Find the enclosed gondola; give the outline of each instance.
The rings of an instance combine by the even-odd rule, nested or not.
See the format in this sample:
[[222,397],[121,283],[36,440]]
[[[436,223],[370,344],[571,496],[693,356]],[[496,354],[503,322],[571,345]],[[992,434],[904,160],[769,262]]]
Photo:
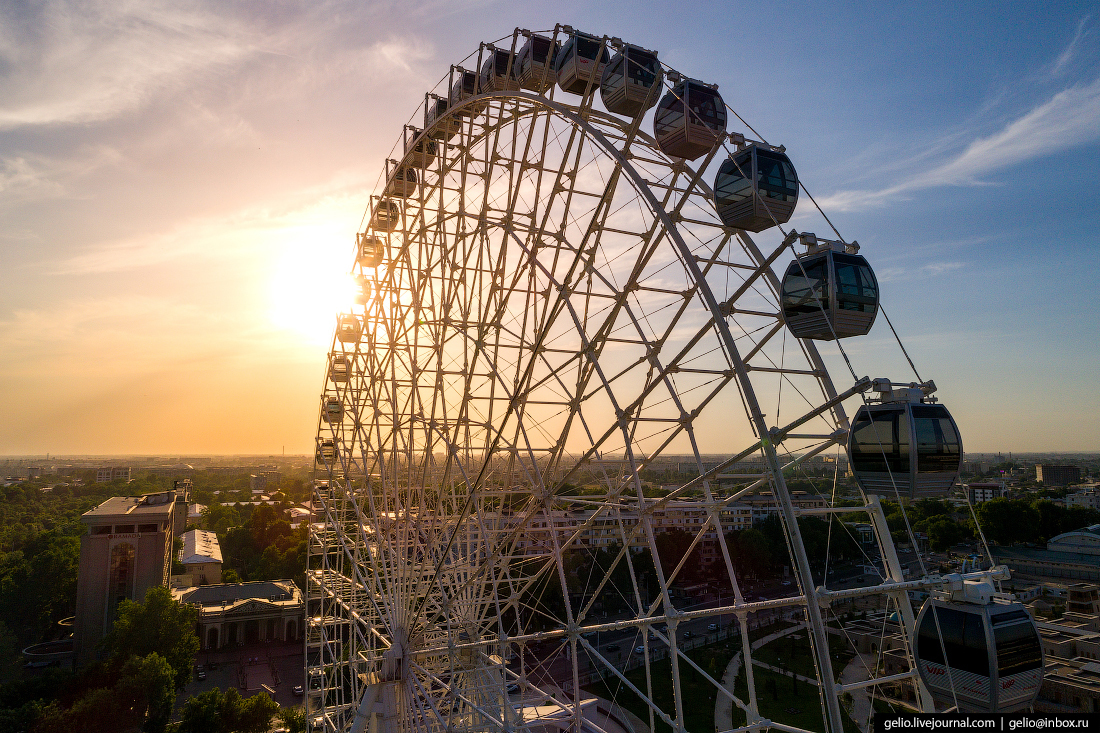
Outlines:
[[553,71],[553,63],[561,44],[551,39],[537,34],[531,34],[516,55],[515,74],[522,88],[539,93],[543,92],[551,88],[556,81],[556,77]]
[[422,132],[424,131],[412,126],[406,126],[404,132],[404,164],[420,169],[428,168],[435,160],[437,152],[436,142]]
[[[465,70],[460,67],[455,67],[453,74],[454,80],[451,87],[449,99],[449,106],[453,107],[477,95],[477,73]],[[456,110],[454,114],[464,116],[469,116],[477,111],[469,107],[460,110]]]
[[727,116],[724,102],[717,90],[717,86],[690,79],[682,79],[661,100],[654,114],[654,136],[661,151],[672,157],[694,160],[710,151],[724,137],[727,123]]
[[795,170],[788,157],[779,149],[751,142],[748,146],[723,162],[719,169],[714,182],[714,194],[716,210],[724,225],[755,232],[788,222],[793,213],[798,199],[798,182]]
[[940,598],[933,596],[926,601],[916,622],[915,662],[919,675],[935,701],[943,708],[953,708],[966,713],[1010,713],[1032,707],[1042,686],[1044,664],[1042,644],[1034,621],[1024,604],[996,596],[990,582],[959,581],[955,584],[963,589]]
[[406,198],[417,195],[417,178],[415,170],[409,166],[400,165],[396,161],[388,160],[387,165],[387,182],[385,190],[385,196],[396,198]]
[[450,140],[462,130],[462,121],[457,116],[447,115],[450,105],[448,100],[438,96],[429,94],[425,104],[425,128],[428,136],[436,140]]
[[356,278],[355,291],[355,302],[359,305],[367,305],[372,294],[372,288],[371,281],[366,277],[361,275]]
[[[898,497],[913,499],[940,497],[949,493],[961,469],[962,445],[958,429],[946,407],[928,400],[925,396],[935,388],[913,386],[885,392],[881,402],[866,404],[859,408],[852,421],[848,441],[850,467],[855,478],[864,491],[894,499]],[[875,380],[876,388],[887,380]]]
[[338,451],[335,442],[331,439],[323,439],[317,443],[316,458],[317,462],[323,464],[332,465],[336,463],[338,456]]
[[520,89],[520,84],[515,74],[515,58],[509,50],[501,49],[489,45],[485,48],[486,58],[481,67],[479,78],[479,93],[485,93],[507,91],[516,91]]
[[366,233],[359,233],[357,236],[357,263],[364,269],[368,269],[377,268],[382,262],[385,249],[385,243],[381,237],[370,235]]
[[601,99],[608,111],[633,118],[644,112],[656,104],[659,98],[663,76],[663,71],[656,53],[627,44],[611,58],[605,67],[600,82]]
[[358,317],[352,314],[344,314],[339,317],[336,331],[336,335],[339,341],[343,343],[351,343],[358,342],[362,334],[362,325]]
[[330,359],[329,374],[330,380],[335,383],[345,383],[349,381],[351,370],[351,363],[348,357],[342,354],[333,354]]
[[572,31],[556,55],[554,67],[557,82],[561,90],[582,96],[599,85],[606,65],[611,58],[603,41],[599,38],[577,31]]
[[402,210],[401,206],[396,202],[388,198],[376,199],[370,222],[371,228],[376,231],[388,232],[392,232],[400,225]]
[[325,422],[332,424],[342,422],[344,411],[343,402],[337,397],[329,397],[325,399],[322,412],[322,416]]
[[798,338],[830,340],[864,335],[870,331],[878,313],[879,293],[877,280],[866,259],[858,253],[858,244],[816,239],[813,235],[805,234],[800,237],[809,250],[791,262],[784,275],[781,287],[781,299],[783,318],[790,331]]

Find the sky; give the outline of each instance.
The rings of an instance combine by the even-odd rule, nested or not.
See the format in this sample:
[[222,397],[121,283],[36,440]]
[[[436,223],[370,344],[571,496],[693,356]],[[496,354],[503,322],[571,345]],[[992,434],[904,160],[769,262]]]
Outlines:
[[[387,156],[426,91],[483,41],[562,23],[658,50],[663,61],[697,78],[718,82],[725,100],[769,140],[785,144],[802,180],[841,231],[860,241],[883,286],[883,304],[923,375],[935,378],[972,451],[1100,451],[1100,360],[1097,347],[1100,271],[1100,14],[1087,3],[638,3],[446,1],[177,2],[43,2],[0,3],[0,455],[270,453],[311,451],[327,350],[361,218]],[[878,324],[869,336],[847,345],[860,373],[881,377],[877,353],[894,338]]]

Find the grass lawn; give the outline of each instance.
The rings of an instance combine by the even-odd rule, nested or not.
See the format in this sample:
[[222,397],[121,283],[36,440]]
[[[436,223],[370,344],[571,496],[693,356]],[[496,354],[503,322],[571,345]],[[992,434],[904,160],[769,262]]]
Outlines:
[[[767,664],[811,678],[816,678],[816,673],[807,630],[801,630],[770,643],[753,652],[754,658]],[[828,634],[833,667],[834,677],[838,678],[843,668],[855,654],[845,637],[832,634]]]
[[[694,733],[714,733],[714,711],[717,692],[707,680],[682,660],[679,666],[684,699],[683,706],[685,728]],[[686,655],[720,683],[727,665],[740,646],[735,638],[689,651]],[[649,723],[649,708],[616,677],[610,677],[604,682],[597,682],[583,688],[605,699],[615,702],[636,715],[645,723]],[[671,717],[675,718],[672,688],[671,660],[667,659],[650,664],[654,702]],[[625,675],[640,691],[646,692],[645,667],[640,667]],[[663,721],[655,717],[656,727],[655,733],[673,730]]]
[[[817,687],[759,667],[754,667],[754,678],[760,715],[777,722],[812,730],[825,730],[820,694]],[[803,630],[765,645],[754,652],[754,658],[778,667],[781,660],[786,669],[811,678],[816,677],[807,631]],[[837,676],[854,653],[844,638],[829,635],[834,671]],[[747,699],[747,679],[743,670],[738,677],[734,692],[742,699]],[[844,713],[845,733],[858,733],[858,726]],[[734,725],[743,725],[746,717],[742,711],[734,709]]]

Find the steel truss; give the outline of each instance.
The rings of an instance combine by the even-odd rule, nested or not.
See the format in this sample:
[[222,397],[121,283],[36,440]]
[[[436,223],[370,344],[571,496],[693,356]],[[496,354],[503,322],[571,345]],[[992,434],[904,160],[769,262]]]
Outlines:
[[[334,339],[333,358],[346,357],[352,366],[346,380],[327,378],[321,404],[337,399],[341,415],[320,420],[314,502],[322,516],[309,541],[308,715],[329,730],[522,731],[554,726],[588,731],[584,686],[602,677],[646,701],[649,720],[684,730],[683,674],[690,667],[743,714],[746,731],[773,725],[760,717],[751,661],[743,666],[749,694],[740,698],[689,657],[679,628],[699,619],[736,618],[743,660],[752,660],[748,634],[755,613],[800,608],[810,631],[826,728],[840,732],[842,718],[825,626],[829,592],[816,590],[784,473],[843,444],[849,426],[842,402],[870,389],[866,378],[843,386],[839,394],[813,342],[788,338],[779,311],[774,261],[791,250],[789,238],[762,246],[744,232],[721,226],[702,175],[720,147],[693,166],[667,157],[637,123],[593,109],[591,94],[575,105],[520,90],[479,95],[449,109],[427,134],[438,133],[433,156],[412,151],[398,165],[416,167],[419,184],[411,197],[387,196],[400,204],[400,223],[390,234],[375,226],[387,249],[379,268],[355,266],[370,293],[354,311],[362,333]],[[740,498],[770,490],[789,545],[797,592],[788,598],[748,602],[727,537]],[[719,598],[712,607],[695,607],[676,592],[696,548],[712,556]],[[690,456],[697,476],[658,496],[643,490],[642,475],[680,454]],[[871,515],[891,580],[903,580],[877,500],[855,508]],[[592,635],[635,630],[641,655],[612,654]],[[671,656],[672,705],[655,700],[654,655]],[[728,434],[723,453],[734,456],[714,466],[700,446],[716,430]],[[905,593],[887,584],[848,593],[884,595],[912,621]],[[691,544],[674,557],[664,539],[677,517]],[[738,491],[719,491],[719,475],[738,474]],[[640,686],[622,672],[627,661],[645,669]],[[598,555],[602,564],[587,578],[577,570]]]

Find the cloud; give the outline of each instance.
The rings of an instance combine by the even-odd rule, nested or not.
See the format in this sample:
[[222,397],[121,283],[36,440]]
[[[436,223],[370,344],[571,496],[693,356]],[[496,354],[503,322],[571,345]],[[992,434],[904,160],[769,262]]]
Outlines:
[[84,252],[62,261],[53,273],[67,275],[92,275],[154,267],[184,260],[218,261],[228,259],[251,258],[261,261],[272,247],[290,240],[324,237],[342,237],[349,241],[359,213],[366,199],[367,179],[358,173],[346,173],[337,176],[323,186],[295,192],[289,197],[291,203],[246,208],[228,215],[197,218],[182,222],[168,230],[138,235],[89,247]]
[[1054,62],[1051,71],[1052,76],[1057,76],[1061,74],[1071,62],[1075,56],[1080,46],[1081,42],[1088,34],[1086,27],[1091,16],[1085,16],[1079,21],[1073,38],[1067,46]]
[[851,210],[872,208],[915,191],[938,187],[988,185],[982,177],[999,170],[1088,143],[1100,138],[1100,77],[1089,84],[1072,86],[1057,93],[1052,98],[1011,122],[995,134],[973,140],[961,153],[923,173],[875,190],[853,190],[841,191],[818,199],[818,203],[825,209]]
[[0,12],[0,101],[0,129],[42,125],[84,123],[107,119],[140,106],[159,89],[181,87],[188,76],[239,60],[257,51],[234,19],[214,12],[203,12],[199,7],[174,3],[107,3],[54,2],[43,5],[5,4]]

